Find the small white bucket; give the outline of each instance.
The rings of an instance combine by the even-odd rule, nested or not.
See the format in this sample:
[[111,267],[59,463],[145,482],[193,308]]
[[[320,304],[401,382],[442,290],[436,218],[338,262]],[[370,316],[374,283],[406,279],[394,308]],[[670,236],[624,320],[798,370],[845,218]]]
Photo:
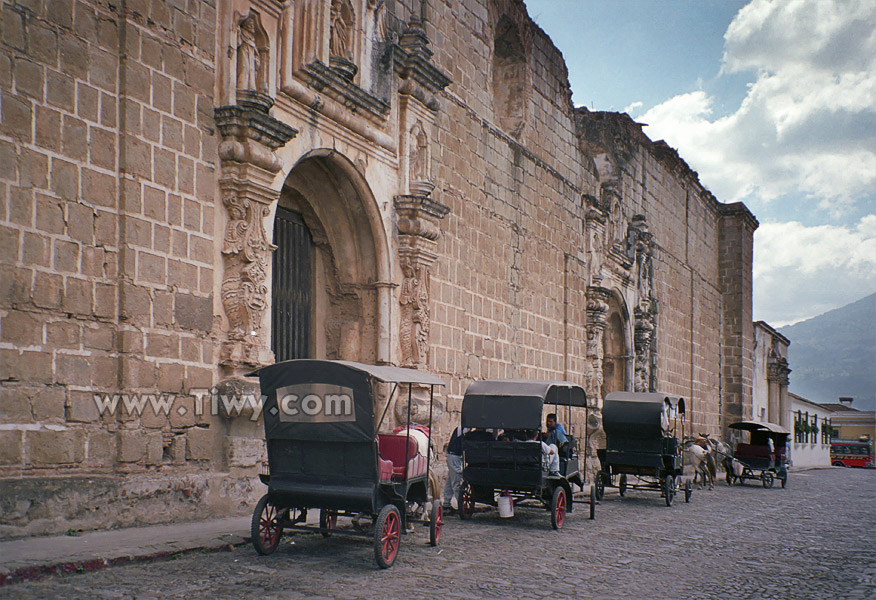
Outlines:
[[501,518],[509,518],[514,516],[513,500],[510,495],[500,495],[498,499],[498,504],[499,514]]

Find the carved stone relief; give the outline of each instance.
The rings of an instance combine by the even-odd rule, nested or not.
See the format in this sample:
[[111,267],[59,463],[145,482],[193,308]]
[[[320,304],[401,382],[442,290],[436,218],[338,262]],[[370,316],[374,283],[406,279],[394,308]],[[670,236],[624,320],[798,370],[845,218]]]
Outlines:
[[401,309],[400,332],[401,360],[402,364],[413,366],[423,366],[428,364],[429,355],[428,347],[430,328],[429,293],[430,271],[429,267],[422,264],[417,265],[405,260],[402,266],[404,277],[399,298]]
[[609,290],[596,286],[589,286],[586,292],[587,304],[587,317],[586,334],[587,338],[586,351],[587,362],[585,368],[585,389],[589,398],[601,398],[603,381],[603,334],[607,324],[607,317],[609,308],[608,301],[611,294]]

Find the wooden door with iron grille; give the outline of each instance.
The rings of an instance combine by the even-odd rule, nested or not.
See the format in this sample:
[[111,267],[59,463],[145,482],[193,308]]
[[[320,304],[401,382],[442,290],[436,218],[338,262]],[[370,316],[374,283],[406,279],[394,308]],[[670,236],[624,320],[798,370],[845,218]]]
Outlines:
[[312,236],[300,215],[278,206],[274,229],[274,243],[277,247],[273,254],[272,313],[272,349],[278,362],[286,360],[310,357],[311,350],[313,295],[313,260],[314,250]]

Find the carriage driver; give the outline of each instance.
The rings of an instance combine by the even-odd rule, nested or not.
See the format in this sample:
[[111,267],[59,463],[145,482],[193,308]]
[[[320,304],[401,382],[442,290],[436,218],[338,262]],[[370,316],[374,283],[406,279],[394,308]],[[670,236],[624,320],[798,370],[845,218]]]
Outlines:
[[547,415],[546,420],[547,434],[543,437],[546,444],[556,446],[559,450],[564,450],[566,445],[568,444],[568,440],[566,436],[566,432],[562,424],[557,423],[557,416],[554,412]]

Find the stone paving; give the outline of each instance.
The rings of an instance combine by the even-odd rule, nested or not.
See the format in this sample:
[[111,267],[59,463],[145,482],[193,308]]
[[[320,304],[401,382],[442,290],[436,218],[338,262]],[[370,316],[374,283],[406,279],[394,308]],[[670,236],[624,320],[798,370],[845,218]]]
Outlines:
[[814,599],[871,599],[876,597],[876,471],[824,469],[792,473],[788,488],[765,489],[753,483],[730,487],[722,482],[712,491],[696,491],[689,505],[681,497],[668,509],[656,493],[631,491],[623,499],[609,489],[594,522],[587,519],[587,505],[578,505],[561,532],[552,531],[547,511],[518,509],[515,518],[501,521],[495,511],[477,513],[472,521],[448,520],[439,548],[428,547],[428,530],[421,526],[404,538],[398,560],[392,570],[377,569],[369,541],[336,536],[326,540],[317,535],[299,535],[286,541],[273,556],[261,557],[248,545],[229,551],[184,556],[178,559],[111,568],[93,573],[45,579],[0,588],[0,598],[62,597],[67,598],[349,598],[364,599],[543,598]]

